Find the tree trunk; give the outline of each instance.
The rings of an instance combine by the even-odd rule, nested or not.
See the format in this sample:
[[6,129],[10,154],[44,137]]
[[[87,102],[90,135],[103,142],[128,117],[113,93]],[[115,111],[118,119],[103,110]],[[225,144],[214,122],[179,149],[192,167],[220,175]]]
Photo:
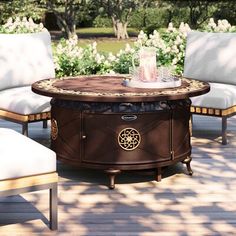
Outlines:
[[171,10],[167,9],[167,23],[166,27],[168,27],[168,25],[171,21],[172,23],[173,16],[173,12]]
[[64,32],[66,37],[69,38],[76,34],[76,30],[75,17],[75,13],[73,10],[73,8],[70,8],[68,12],[68,8],[67,10],[66,8],[64,13],[57,11],[54,5],[49,0],[47,3],[47,8],[49,8],[55,15],[57,19],[57,23],[62,32]]
[[128,23],[127,22],[123,24],[124,28],[125,38],[127,38],[128,40],[129,37],[127,29]]
[[56,14],[57,18],[57,23],[62,32],[64,32],[66,37],[66,38],[70,38],[71,37],[75,34],[76,34],[76,27],[74,23],[69,23],[61,17],[60,17],[57,15]]
[[117,30],[116,21],[114,17],[112,17],[113,28],[115,36],[117,36]]
[[76,34],[76,24],[75,26],[74,22],[71,23],[67,25],[69,25],[68,29],[69,27],[68,35],[67,33],[68,38],[69,38]]
[[129,38],[127,31],[127,23],[123,23],[119,21],[117,21],[115,25],[115,26],[117,30],[117,39],[125,39]]

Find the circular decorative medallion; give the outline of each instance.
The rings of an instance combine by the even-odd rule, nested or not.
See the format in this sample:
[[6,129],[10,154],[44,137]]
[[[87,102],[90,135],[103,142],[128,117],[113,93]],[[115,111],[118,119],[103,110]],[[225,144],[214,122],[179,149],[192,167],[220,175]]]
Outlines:
[[57,121],[55,119],[51,119],[51,136],[52,140],[56,140],[58,135],[58,130]]
[[141,137],[139,133],[136,129],[132,128],[126,128],[122,130],[121,131],[118,136],[118,142],[121,148],[128,151],[136,149],[139,145],[141,141]]

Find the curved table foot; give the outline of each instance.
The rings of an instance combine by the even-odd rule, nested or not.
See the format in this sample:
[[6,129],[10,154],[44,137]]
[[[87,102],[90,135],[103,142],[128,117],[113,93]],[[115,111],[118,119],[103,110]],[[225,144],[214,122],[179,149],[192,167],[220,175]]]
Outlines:
[[109,184],[108,188],[109,186],[109,189],[114,189],[115,187],[115,179],[116,175],[120,173],[122,171],[113,169],[109,169],[104,171],[109,175],[109,180],[110,180]]
[[162,178],[162,176],[161,169],[162,171],[161,167],[158,167],[156,170],[156,181],[159,182],[160,182]]
[[191,163],[192,158],[189,156],[184,160],[183,159],[182,163],[186,164],[188,173],[189,175],[193,175],[193,171],[192,171],[190,163]]

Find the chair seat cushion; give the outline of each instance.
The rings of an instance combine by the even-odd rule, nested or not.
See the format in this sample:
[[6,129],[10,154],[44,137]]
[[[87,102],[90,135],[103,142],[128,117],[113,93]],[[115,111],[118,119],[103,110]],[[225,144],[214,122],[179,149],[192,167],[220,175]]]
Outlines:
[[51,150],[29,138],[26,137],[13,130],[4,128],[0,128],[0,180],[16,178],[35,175],[53,172],[57,171],[56,170],[56,154]]
[[18,87],[4,90],[0,91],[0,109],[24,115],[35,114],[50,111],[51,108],[50,103],[51,98],[43,96],[36,94],[31,90],[31,86],[25,86],[23,87]]
[[221,109],[226,109],[236,105],[236,86],[227,84],[217,83],[210,83],[210,92],[206,94],[199,96],[191,98],[193,107],[194,106],[203,107]]

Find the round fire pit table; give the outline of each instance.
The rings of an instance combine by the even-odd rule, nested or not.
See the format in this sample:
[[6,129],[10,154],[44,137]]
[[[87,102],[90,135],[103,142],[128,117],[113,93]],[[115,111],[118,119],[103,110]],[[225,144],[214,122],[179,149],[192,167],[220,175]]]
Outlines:
[[91,168],[104,170],[110,176],[109,188],[113,189],[115,186],[115,177],[121,170],[133,170],[152,169],[157,169],[156,180],[161,181],[161,168],[179,162],[186,163],[188,172],[191,176],[192,172],[190,165],[191,159],[191,154],[190,131],[189,126],[191,101],[189,98],[193,96],[197,96],[208,92],[210,88],[208,83],[182,78],[181,87],[162,89],[130,88],[123,85],[123,81],[126,77],[121,75],[99,76],[93,76],[88,76],[70,77],[58,79],[49,79],[38,81],[32,85],[32,90],[36,93],[43,95],[52,97],[51,103],[52,107],[51,112],[51,147],[57,154],[58,159],[74,166]]

